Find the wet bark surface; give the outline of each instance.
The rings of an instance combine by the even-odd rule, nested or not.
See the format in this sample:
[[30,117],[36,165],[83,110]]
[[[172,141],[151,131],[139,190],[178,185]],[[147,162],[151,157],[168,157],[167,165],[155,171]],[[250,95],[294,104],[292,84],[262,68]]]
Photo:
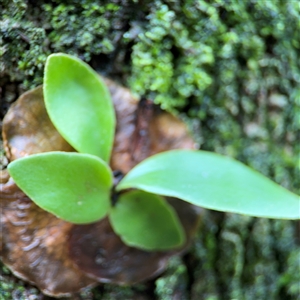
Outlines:
[[[189,63],[185,65],[186,59],[195,52],[193,48],[186,49],[186,43],[176,43],[177,35],[194,42],[198,41],[199,33],[203,38],[203,46],[209,45],[217,54],[223,45],[224,29],[229,33],[236,33],[241,42],[234,45],[231,40],[224,44],[224,49],[232,49],[231,58],[216,56],[214,64],[202,67],[213,77],[212,86],[199,95],[205,96],[187,98],[184,105],[193,112],[188,119],[202,148],[235,157],[287,187],[297,192],[299,172],[295,166],[299,133],[295,132],[299,106],[293,102],[292,93],[296,91],[299,68],[295,47],[291,38],[296,32],[297,14],[292,6],[282,3],[288,13],[275,3],[255,7],[261,2],[240,2],[233,7],[224,2],[212,17],[205,10],[189,8],[183,16],[180,1],[168,1],[167,13],[174,11],[180,26],[175,34],[166,33],[152,46],[147,41],[138,46],[135,58],[141,53],[155,53],[151,67],[164,65],[155,55],[158,48],[171,53],[174,57],[172,71],[178,75],[193,72],[197,59],[192,57]],[[94,288],[72,295],[71,299],[97,300],[102,299],[193,299],[244,299],[248,300],[267,299],[299,299],[299,222],[270,220],[204,211],[197,236],[188,252],[171,259],[165,272],[145,283],[132,286],[101,284]],[[41,83],[43,64],[39,57],[53,51],[71,51],[88,60],[95,69],[125,82],[131,70],[131,55],[139,33],[155,32],[157,21],[167,6],[152,2],[147,9],[147,1],[132,4],[125,1],[119,1],[122,5],[120,12],[113,18],[109,11],[104,18],[112,20],[112,29],[108,31],[109,38],[116,48],[108,54],[100,54],[90,47],[93,43],[80,44],[82,36],[76,27],[78,20],[81,29],[88,21],[91,29],[99,18],[85,18],[80,7],[75,10],[67,5],[65,23],[54,31],[49,19],[57,18],[54,1],[46,1],[53,6],[49,17],[43,7],[31,1],[3,1],[3,6],[11,23],[3,23],[4,41],[10,50],[5,53],[4,72],[0,74],[0,124],[8,108],[25,90],[24,85],[36,86]],[[8,300],[13,299],[53,299],[44,295],[34,286],[17,278],[3,265],[0,276],[0,299]],[[127,151],[128,147],[143,148],[138,142],[123,144],[121,137],[115,144],[120,155],[119,160],[130,161]],[[120,37],[125,33],[129,34],[129,43],[124,43]],[[133,114],[125,123],[132,124],[136,118]],[[1,162],[4,167],[7,163],[7,158],[2,154]],[[25,241],[15,241],[24,247],[31,245]],[[27,64],[24,70],[18,67],[20,61]],[[94,30],[94,41],[99,39],[98,30]],[[146,75],[137,70],[136,79]],[[261,29],[267,29],[267,36],[260,35]],[[28,8],[24,18],[22,4]],[[171,49],[162,48],[171,42]],[[28,211],[23,207],[18,215]],[[163,123],[165,119],[162,115],[158,120]],[[169,130],[176,129],[176,121]],[[220,24],[215,27],[215,20],[220,20]],[[133,129],[123,134],[132,135]],[[50,31],[52,42],[48,43]],[[247,11],[249,20],[244,19]],[[115,170],[120,168],[116,162]],[[181,89],[185,91],[185,84]]]

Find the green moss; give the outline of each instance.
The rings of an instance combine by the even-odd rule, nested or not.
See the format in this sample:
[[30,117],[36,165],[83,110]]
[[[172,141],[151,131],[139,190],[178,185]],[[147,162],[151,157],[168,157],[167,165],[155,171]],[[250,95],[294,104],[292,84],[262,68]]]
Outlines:
[[300,264],[300,251],[293,251],[289,254],[288,259],[288,265],[285,269],[285,271],[282,275],[281,280],[280,282],[282,286],[287,288],[287,292],[289,296],[290,296],[294,299],[300,299],[300,284],[299,286],[300,278],[299,268]]
[[188,279],[187,270],[181,258],[177,257],[172,257],[168,264],[168,268],[164,275],[156,280],[155,283],[156,286],[155,291],[158,300],[166,300],[179,299],[183,300],[188,299]]
[[198,266],[195,272],[191,299],[199,299],[199,295],[203,295],[203,299],[239,299],[243,300],[262,299],[292,299],[299,290],[296,283],[299,282],[299,274],[296,270],[299,266],[299,248],[294,238],[294,222],[262,219],[241,216],[234,214],[230,214],[225,218],[218,213],[206,211],[193,252],[195,258],[194,266]]
[[26,87],[28,78],[32,78],[36,75],[37,79],[32,81],[40,84],[40,79],[45,60],[49,52],[45,51],[44,46],[44,42],[46,38],[46,34],[44,29],[40,27],[36,27],[35,23],[31,22],[27,19],[26,14],[28,7],[26,1],[3,1],[0,7],[1,12],[0,25],[0,66],[1,76],[0,80],[4,81],[4,75],[8,76],[10,81],[23,81]]
[[39,5],[25,0],[19,0],[15,1],[3,0],[0,5],[0,58],[1,82],[12,81],[20,81],[24,88],[30,88],[42,83],[42,72],[46,58],[52,52],[63,52],[76,55],[88,62],[96,55],[104,55],[107,69],[109,64],[106,55],[112,55],[111,64],[113,64],[114,57],[118,58],[125,54],[119,49],[132,39],[127,36],[126,40],[123,35],[128,28],[128,23],[134,13],[134,8],[136,4],[123,1],[112,2],[107,0],[100,2],[94,0],[74,1],[65,1],[62,5],[61,1],[40,1]]
[[0,265],[0,300],[17,299],[22,300],[26,300],[28,299],[27,295],[30,294],[30,299],[35,300],[37,300],[40,293],[37,289],[31,287],[29,288],[22,282],[13,278],[10,272],[6,267],[1,264]]
[[113,300],[134,299],[134,291],[129,287],[120,287],[112,285],[106,285],[105,284],[104,289],[101,299],[106,300]]
[[107,53],[111,53],[114,49],[115,46],[111,40],[115,39],[118,32],[113,32],[114,23],[119,16],[120,6],[116,4],[106,1],[104,1],[100,7],[95,1],[84,0],[86,1],[68,1],[64,4],[60,4],[60,1],[54,1],[48,4],[44,4],[43,8],[47,16],[48,26],[52,29],[48,36],[52,48],[57,49],[62,52],[67,52],[71,54],[78,54],[78,50],[82,50],[82,55],[85,60],[89,61],[92,54]]
[[[53,0],[36,2],[21,0],[3,0],[0,5],[0,84],[4,103],[15,100],[20,90],[41,84],[43,67],[47,54],[54,52],[64,52],[77,55],[88,62],[99,71],[119,79],[130,86],[135,93],[153,100],[164,108],[177,114],[181,114],[190,126],[201,148],[225,154],[241,160],[294,192],[300,192],[298,181],[300,175],[298,162],[300,149],[299,137],[300,89],[299,33],[300,29],[299,17],[300,9],[297,1],[275,0],[271,1],[179,0],[132,1],[122,0],[101,2],[94,0],[59,1]],[[188,296],[192,299],[293,299],[299,295],[297,267],[299,248],[294,240],[295,226],[294,222],[265,220],[206,211],[198,237],[190,257],[193,270],[180,259],[170,265],[168,270],[156,283],[155,293],[158,299],[169,299],[179,282],[190,291],[190,295],[182,294],[183,299]],[[130,288],[115,288],[107,286],[94,292],[94,297],[106,295],[107,299],[133,295]]]
[[[209,4],[205,1],[186,1],[183,7],[173,1],[156,1],[149,16],[149,22],[133,47],[131,88],[141,94],[145,94],[166,109],[173,111],[185,112],[190,119],[197,119],[201,128],[203,148],[235,156],[282,183],[295,190],[297,186],[293,176],[283,175],[287,157],[295,167],[296,160],[290,157],[287,136],[294,140],[294,132],[300,128],[298,119],[299,105],[295,102],[299,95],[300,67],[297,55],[300,46],[295,32],[299,32],[299,7],[294,2],[266,1],[231,1],[229,6],[227,1],[214,1]],[[276,97],[284,99],[284,103],[276,101]]]
[[[152,99],[166,109],[173,112],[184,112],[190,120],[196,120],[199,129],[196,134],[204,149],[225,153],[242,160],[288,187],[299,191],[294,171],[297,159],[294,154],[299,148],[295,143],[295,132],[300,129],[298,114],[300,107],[296,100],[299,96],[300,66],[297,56],[300,46],[296,34],[300,29],[298,19],[300,11],[294,0],[288,3],[280,1],[231,1],[229,5],[227,1],[216,0],[209,3],[202,1],[185,1],[183,5],[176,1],[155,1],[148,16],[149,22],[145,26],[145,30],[139,34],[132,53],[132,73],[129,83],[133,90]],[[296,149],[290,148],[291,143]]]

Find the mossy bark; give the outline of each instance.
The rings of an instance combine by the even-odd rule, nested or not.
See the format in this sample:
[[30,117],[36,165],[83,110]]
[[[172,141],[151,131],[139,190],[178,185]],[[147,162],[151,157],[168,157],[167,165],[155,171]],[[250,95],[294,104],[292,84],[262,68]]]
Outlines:
[[[101,1],[85,0],[65,1],[64,5],[57,1],[10,1],[2,0],[0,4],[0,73],[1,117],[21,92],[42,83],[42,72],[46,56],[53,52],[64,52],[76,55],[85,60],[101,73],[123,83],[139,95],[149,98],[166,109],[183,117],[191,128],[196,140],[201,148],[235,157],[295,192],[299,192],[299,169],[297,165],[297,155],[300,149],[299,140],[299,96],[300,67],[297,55],[299,51],[299,7],[296,1],[166,1]],[[209,211],[205,211],[195,243],[186,255],[172,259],[166,272],[156,279],[135,287],[121,287],[105,285],[76,296],[72,299],[294,299],[300,299],[299,274],[299,234],[296,222],[253,218]],[[4,267],[2,271],[0,287],[0,299],[50,299],[43,296],[34,288],[17,279]]]

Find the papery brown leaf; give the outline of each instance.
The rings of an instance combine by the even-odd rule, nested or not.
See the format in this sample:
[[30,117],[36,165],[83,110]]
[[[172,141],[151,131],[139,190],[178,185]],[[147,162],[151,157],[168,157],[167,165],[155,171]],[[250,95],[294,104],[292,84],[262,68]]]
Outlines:
[[20,96],[18,100],[12,105],[3,120],[3,142],[7,158],[11,161],[32,154],[57,150],[58,151],[73,151],[73,149],[61,136],[53,126],[49,118],[44,105],[42,85],[34,89],[29,91]]
[[[89,225],[74,225],[59,219],[39,208],[18,189],[14,183],[10,180],[2,186],[3,191],[0,199],[2,208],[1,215],[1,222],[3,237],[2,257],[4,262],[17,276],[38,286],[44,293],[54,296],[59,296],[77,291],[97,281],[127,284],[144,280],[157,274],[164,269],[168,257],[175,254],[175,251],[163,252],[147,252],[123,245],[119,237],[115,235],[106,219]],[[120,86],[112,81],[104,79],[112,95],[117,117],[117,125],[114,146],[111,161],[111,169],[120,171],[125,174],[136,164],[149,156],[162,151],[179,148],[194,148],[194,142],[188,135],[185,125],[181,121],[170,115],[157,109],[150,101],[144,100],[140,102],[132,96],[129,90]],[[10,161],[30,154],[51,151],[74,151],[70,145],[62,138],[53,126],[46,112],[43,100],[42,86],[24,94],[12,106],[3,120],[3,138],[7,156]],[[175,199],[170,201],[177,211],[186,231],[189,242],[196,229],[199,219],[199,209],[187,203]],[[85,277],[89,275],[92,279]]]
[[106,79],[105,81],[112,95],[117,118],[117,127],[111,162],[110,164],[113,170],[117,170],[121,171],[125,174],[129,172],[135,165],[151,155],[161,152],[174,149],[195,149],[195,143],[188,133],[186,126],[182,121],[168,113],[162,111],[150,101],[144,99],[137,101],[132,95],[129,90],[116,84],[112,81]]
[[102,282],[109,282],[123,284],[134,284],[153,277],[161,272],[166,266],[168,258],[174,254],[182,252],[190,242],[197,228],[199,219],[199,208],[196,208],[192,205],[186,205],[183,201],[176,199],[170,199],[170,202],[177,212],[187,235],[187,243],[180,250],[159,252],[157,251],[145,251],[125,245],[117,235],[113,231],[109,222],[108,217],[94,224],[79,226],[77,225],[72,227],[70,235],[70,256],[76,263],[79,268],[84,271],[92,277]]
[[75,267],[66,250],[68,247],[68,234],[70,229],[73,225],[62,220],[36,206],[10,179],[7,183],[0,185],[1,193],[1,222],[0,255],[5,265],[7,265],[15,275],[38,286],[45,294],[56,296],[65,296],[77,292],[82,288],[96,284],[96,281],[86,276],[86,274]]

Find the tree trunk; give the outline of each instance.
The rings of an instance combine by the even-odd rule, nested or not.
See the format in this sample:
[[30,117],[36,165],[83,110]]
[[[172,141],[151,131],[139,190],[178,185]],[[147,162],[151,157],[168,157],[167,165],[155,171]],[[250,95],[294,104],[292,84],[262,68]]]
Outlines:
[[[300,69],[297,54],[299,43],[296,36],[300,29],[298,20],[299,10],[296,1],[283,2],[243,1],[159,1],[103,1],[88,0],[65,1],[64,5],[56,1],[10,1],[2,0],[0,4],[1,24],[0,72],[1,120],[10,105],[23,91],[42,83],[42,72],[47,55],[54,52],[64,52],[77,55],[102,74],[119,81],[139,95],[154,101],[163,108],[181,116],[187,122],[200,148],[235,157],[294,192],[299,192],[299,170],[297,166],[297,153],[299,154],[299,87]],[[210,299],[300,299],[299,274],[299,230],[297,222],[256,218],[205,210],[195,242],[186,255],[170,259],[168,270],[160,276],[143,284],[131,287],[123,287],[107,284],[74,295],[72,299]],[[0,283],[0,299],[50,299],[28,284],[14,277],[3,265]],[[2,154],[1,162],[4,168],[6,161]]]

